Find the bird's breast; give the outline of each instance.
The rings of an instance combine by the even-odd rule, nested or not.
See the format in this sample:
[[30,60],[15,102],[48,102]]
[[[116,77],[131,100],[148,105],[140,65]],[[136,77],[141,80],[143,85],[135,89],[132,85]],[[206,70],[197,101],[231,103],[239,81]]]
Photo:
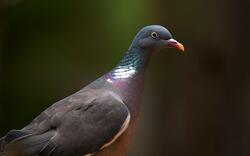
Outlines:
[[132,120],[128,128],[114,143],[102,150],[96,153],[94,156],[124,156],[128,150],[130,144],[131,144],[133,136],[136,130],[137,120]]

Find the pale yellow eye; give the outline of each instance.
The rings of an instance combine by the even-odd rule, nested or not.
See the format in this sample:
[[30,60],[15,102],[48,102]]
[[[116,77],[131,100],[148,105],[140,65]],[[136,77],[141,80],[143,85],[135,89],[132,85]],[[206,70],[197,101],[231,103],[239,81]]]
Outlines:
[[158,34],[156,32],[152,32],[151,35],[151,37],[155,39],[158,38]]

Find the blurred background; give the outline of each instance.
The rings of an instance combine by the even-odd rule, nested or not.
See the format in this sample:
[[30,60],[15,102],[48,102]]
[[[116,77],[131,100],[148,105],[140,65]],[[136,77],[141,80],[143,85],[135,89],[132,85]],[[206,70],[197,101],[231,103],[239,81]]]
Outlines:
[[173,49],[164,50],[153,58],[148,69],[145,89],[142,103],[139,129],[128,156],[250,156],[250,59],[250,33],[249,6],[248,2],[243,0],[173,0],[121,0],[93,1],[71,0],[0,0],[0,86],[1,90],[0,99],[0,137],[13,128],[21,128],[29,122],[42,111],[53,103],[75,92],[111,69],[124,54],[137,31],[145,25],[159,24],[167,27],[176,39],[184,44],[186,48],[186,53],[182,54]]

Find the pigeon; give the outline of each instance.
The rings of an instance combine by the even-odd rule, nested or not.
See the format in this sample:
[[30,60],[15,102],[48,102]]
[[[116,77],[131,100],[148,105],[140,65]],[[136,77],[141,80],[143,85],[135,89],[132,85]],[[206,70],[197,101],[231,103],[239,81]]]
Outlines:
[[158,25],[151,25],[143,28],[138,32],[122,60],[112,70],[86,86],[79,91],[53,104],[34,119],[30,124],[19,130],[14,129],[8,132],[5,136],[0,139],[0,156],[124,156],[132,139],[138,120],[140,98],[142,93],[144,81],[144,75],[151,57],[153,53],[165,48],[175,48],[184,52],[184,46],[173,38],[171,34],[165,27]]

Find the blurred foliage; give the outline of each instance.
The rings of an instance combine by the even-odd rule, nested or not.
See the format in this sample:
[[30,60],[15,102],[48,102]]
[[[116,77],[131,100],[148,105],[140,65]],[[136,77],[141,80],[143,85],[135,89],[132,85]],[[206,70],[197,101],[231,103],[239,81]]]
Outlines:
[[[4,25],[2,38],[3,42],[3,52],[4,80],[3,88],[4,92],[3,103],[9,103],[2,106],[4,111],[1,118],[3,123],[12,123],[12,127],[20,127],[43,108],[47,107],[53,101],[63,96],[67,93],[71,93],[73,89],[77,90],[81,86],[94,79],[111,68],[119,59],[129,44],[134,32],[128,31],[133,27],[143,24],[144,19],[142,18],[145,11],[138,12],[135,17],[131,14],[136,11],[136,7],[131,7],[129,12],[126,11],[125,1],[122,3],[115,2],[91,3],[84,1],[69,1],[65,0],[61,1],[31,1],[19,1],[14,6],[9,6],[3,19]],[[22,122],[16,120],[16,116],[9,117],[8,122],[2,118],[10,114],[15,114],[22,117],[24,111],[28,114],[21,118]],[[10,101],[9,96],[17,95]],[[140,0],[137,1],[131,1],[131,3],[140,3]],[[119,37],[125,34],[129,36],[123,38]],[[34,112],[33,106],[37,105]],[[130,16],[126,16],[126,12],[130,14]],[[16,109],[21,109],[17,113]],[[30,113],[26,112],[30,109]]]
[[137,31],[143,26],[151,24],[160,24],[169,28],[175,38],[179,41],[183,41],[188,53],[182,55],[173,50],[166,50],[153,57],[148,73],[142,107],[141,122],[136,138],[128,155],[133,156],[165,155],[178,156],[240,156],[249,155],[250,106],[250,86],[249,53],[248,46],[250,42],[249,38],[248,1],[216,0],[205,1],[191,0],[187,1],[179,0],[174,1],[156,0],[117,0],[97,1],[63,0],[59,1],[43,0],[1,0],[0,5],[0,72],[1,76],[0,117],[0,137],[13,128],[21,128],[48,106],[79,89],[111,69],[123,55]]

